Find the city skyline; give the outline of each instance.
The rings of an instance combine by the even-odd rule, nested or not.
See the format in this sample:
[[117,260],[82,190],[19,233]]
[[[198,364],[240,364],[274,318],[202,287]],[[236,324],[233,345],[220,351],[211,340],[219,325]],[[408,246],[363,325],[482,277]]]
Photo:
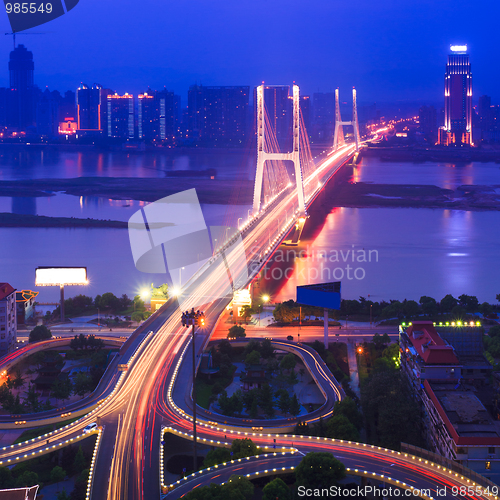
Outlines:
[[[161,88],[165,85],[176,93],[184,94],[190,85],[197,82],[207,86],[228,85],[257,85],[262,81],[274,84],[298,83],[306,94],[342,87],[356,86],[363,101],[416,100],[437,102],[443,93],[439,82],[449,44],[468,44],[475,68],[475,95],[487,94],[498,100],[499,66],[491,60],[489,32],[493,33],[496,5],[487,1],[488,17],[480,9],[472,10],[466,2],[420,3],[418,10],[412,5],[401,5],[391,0],[373,6],[361,0],[352,6],[332,5],[324,1],[317,1],[302,9],[279,2],[265,6],[266,16],[257,16],[263,5],[246,3],[235,6],[217,2],[210,8],[199,3],[184,5],[156,5],[147,0],[137,19],[128,8],[118,10],[114,4],[98,5],[92,0],[36,31],[46,34],[29,36],[19,35],[18,43],[23,43],[32,51],[37,62],[35,81],[39,86],[62,91],[75,88],[81,82],[99,82],[122,93],[138,93],[148,87]],[[6,59],[13,45],[7,36],[0,57]],[[253,28],[258,21],[262,35],[254,38]],[[6,75],[0,75],[0,87],[6,84]],[[466,16],[469,22],[465,30],[461,20]],[[61,34],[67,36],[61,44]],[[277,24],[280,15],[285,17]]]

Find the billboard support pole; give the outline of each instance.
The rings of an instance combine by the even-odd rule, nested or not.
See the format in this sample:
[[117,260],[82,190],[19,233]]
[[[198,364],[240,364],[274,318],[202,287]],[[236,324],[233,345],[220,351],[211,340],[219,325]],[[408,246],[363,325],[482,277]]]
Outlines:
[[324,308],[324,345],[327,350],[328,348],[328,309],[326,308]]
[[61,322],[65,321],[64,320],[65,315],[64,306],[64,284],[60,284],[60,314]]

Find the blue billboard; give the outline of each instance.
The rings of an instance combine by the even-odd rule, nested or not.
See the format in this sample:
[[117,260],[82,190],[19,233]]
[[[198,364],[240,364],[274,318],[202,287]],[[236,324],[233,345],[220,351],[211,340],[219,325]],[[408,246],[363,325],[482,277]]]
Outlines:
[[341,302],[341,281],[337,282],[333,282],[316,284],[311,285],[297,286],[297,303],[306,305],[339,310]]

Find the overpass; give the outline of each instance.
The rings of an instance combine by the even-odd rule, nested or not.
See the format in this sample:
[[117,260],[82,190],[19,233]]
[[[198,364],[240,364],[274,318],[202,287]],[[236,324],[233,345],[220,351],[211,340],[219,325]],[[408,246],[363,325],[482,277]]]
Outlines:
[[[198,356],[202,352],[222,311],[232,300],[234,289],[246,286],[281,243],[293,232],[292,243],[303,225],[308,208],[326,183],[353,156],[355,145],[342,145],[317,165],[308,160],[307,145],[300,148],[300,120],[294,115],[294,142],[293,161],[300,162],[302,181],[294,185],[286,181],[284,168],[277,158],[265,159],[262,168],[263,204],[242,226],[240,231],[230,235],[219,245],[214,254],[185,285],[180,296],[170,300],[150,318],[145,326],[133,334],[122,347],[116,363],[127,364],[128,370],[114,373],[95,406],[84,416],[69,426],[50,434],[48,444],[45,437],[0,450],[0,465],[24,460],[50,451],[82,436],[82,428],[99,418],[102,424],[94,457],[87,498],[104,499],[147,499],[160,497],[159,462],[161,437],[165,425],[189,438],[192,426],[187,412],[177,412],[173,403],[184,397],[191,386],[191,348]],[[208,325],[198,332],[195,345],[191,345],[190,336],[182,326],[179,303],[183,310],[204,305]],[[391,465],[361,454],[348,443],[335,443],[336,447],[344,454],[357,458],[357,462],[376,473]],[[221,444],[228,430],[216,425],[201,428],[200,438]],[[312,445],[312,439],[284,436],[282,445],[299,446],[305,450]],[[398,458],[402,470],[416,466],[410,458]],[[253,436],[260,445],[269,447],[269,435]],[[417,476],[422,482],[429,475],[424,469],[417,469]],[[244,246],[246,259],[242,262],[238,249],[240,243]],[[326,442],[317,440],[314,447],[325,450]],[[176,387],[172,386],[181,368],[183,375]],[[235,430],[243,426],[233,426],[233,435],[249,431]],[[453,478],[454,484],[462,484],[460,478]],[[300,109],[294,106],[294,111],[300,118]],[[303,211],[301,201],[301,189],[303,189]],[[269,147],[269,141],[263,141],[264,147]],[[389,457],[395,452],[386,451]],[[228,270],[232,278],[228,281]]]

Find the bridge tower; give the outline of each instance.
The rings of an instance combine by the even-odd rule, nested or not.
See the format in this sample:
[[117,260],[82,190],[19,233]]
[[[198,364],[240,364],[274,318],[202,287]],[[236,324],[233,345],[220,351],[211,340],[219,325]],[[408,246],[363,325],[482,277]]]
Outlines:
[[264,84],[257,88],[257,167],[254,187],[253,208],[253,212],[254,216],[259,213],[261,204],[264,169],[265,162],[269,160],[288,160],[294,163],[299,213],[300,216],[306,216],[303,181],[303,176],[300,159],[300,90],[298,85],[293,85],[293,143],[292,152],[286,153],[270,153],[266,151],[265,119],[264,104]]
[[356,94],[356,90],[354,87],[352,91],[353,97],[353,102],[352,121],[342,121],[341,119],[339,103],[339,91],[338,87],[335,91],[335,121],[334,144],[333,143],[334,151],[338,151],[339,145],[344,145],[343,125],[352,126],[354,130],[354,134],[356,146],[356,151],[359,151],[359,145],[360,141],[359,136],[359,130],[357,110]]

